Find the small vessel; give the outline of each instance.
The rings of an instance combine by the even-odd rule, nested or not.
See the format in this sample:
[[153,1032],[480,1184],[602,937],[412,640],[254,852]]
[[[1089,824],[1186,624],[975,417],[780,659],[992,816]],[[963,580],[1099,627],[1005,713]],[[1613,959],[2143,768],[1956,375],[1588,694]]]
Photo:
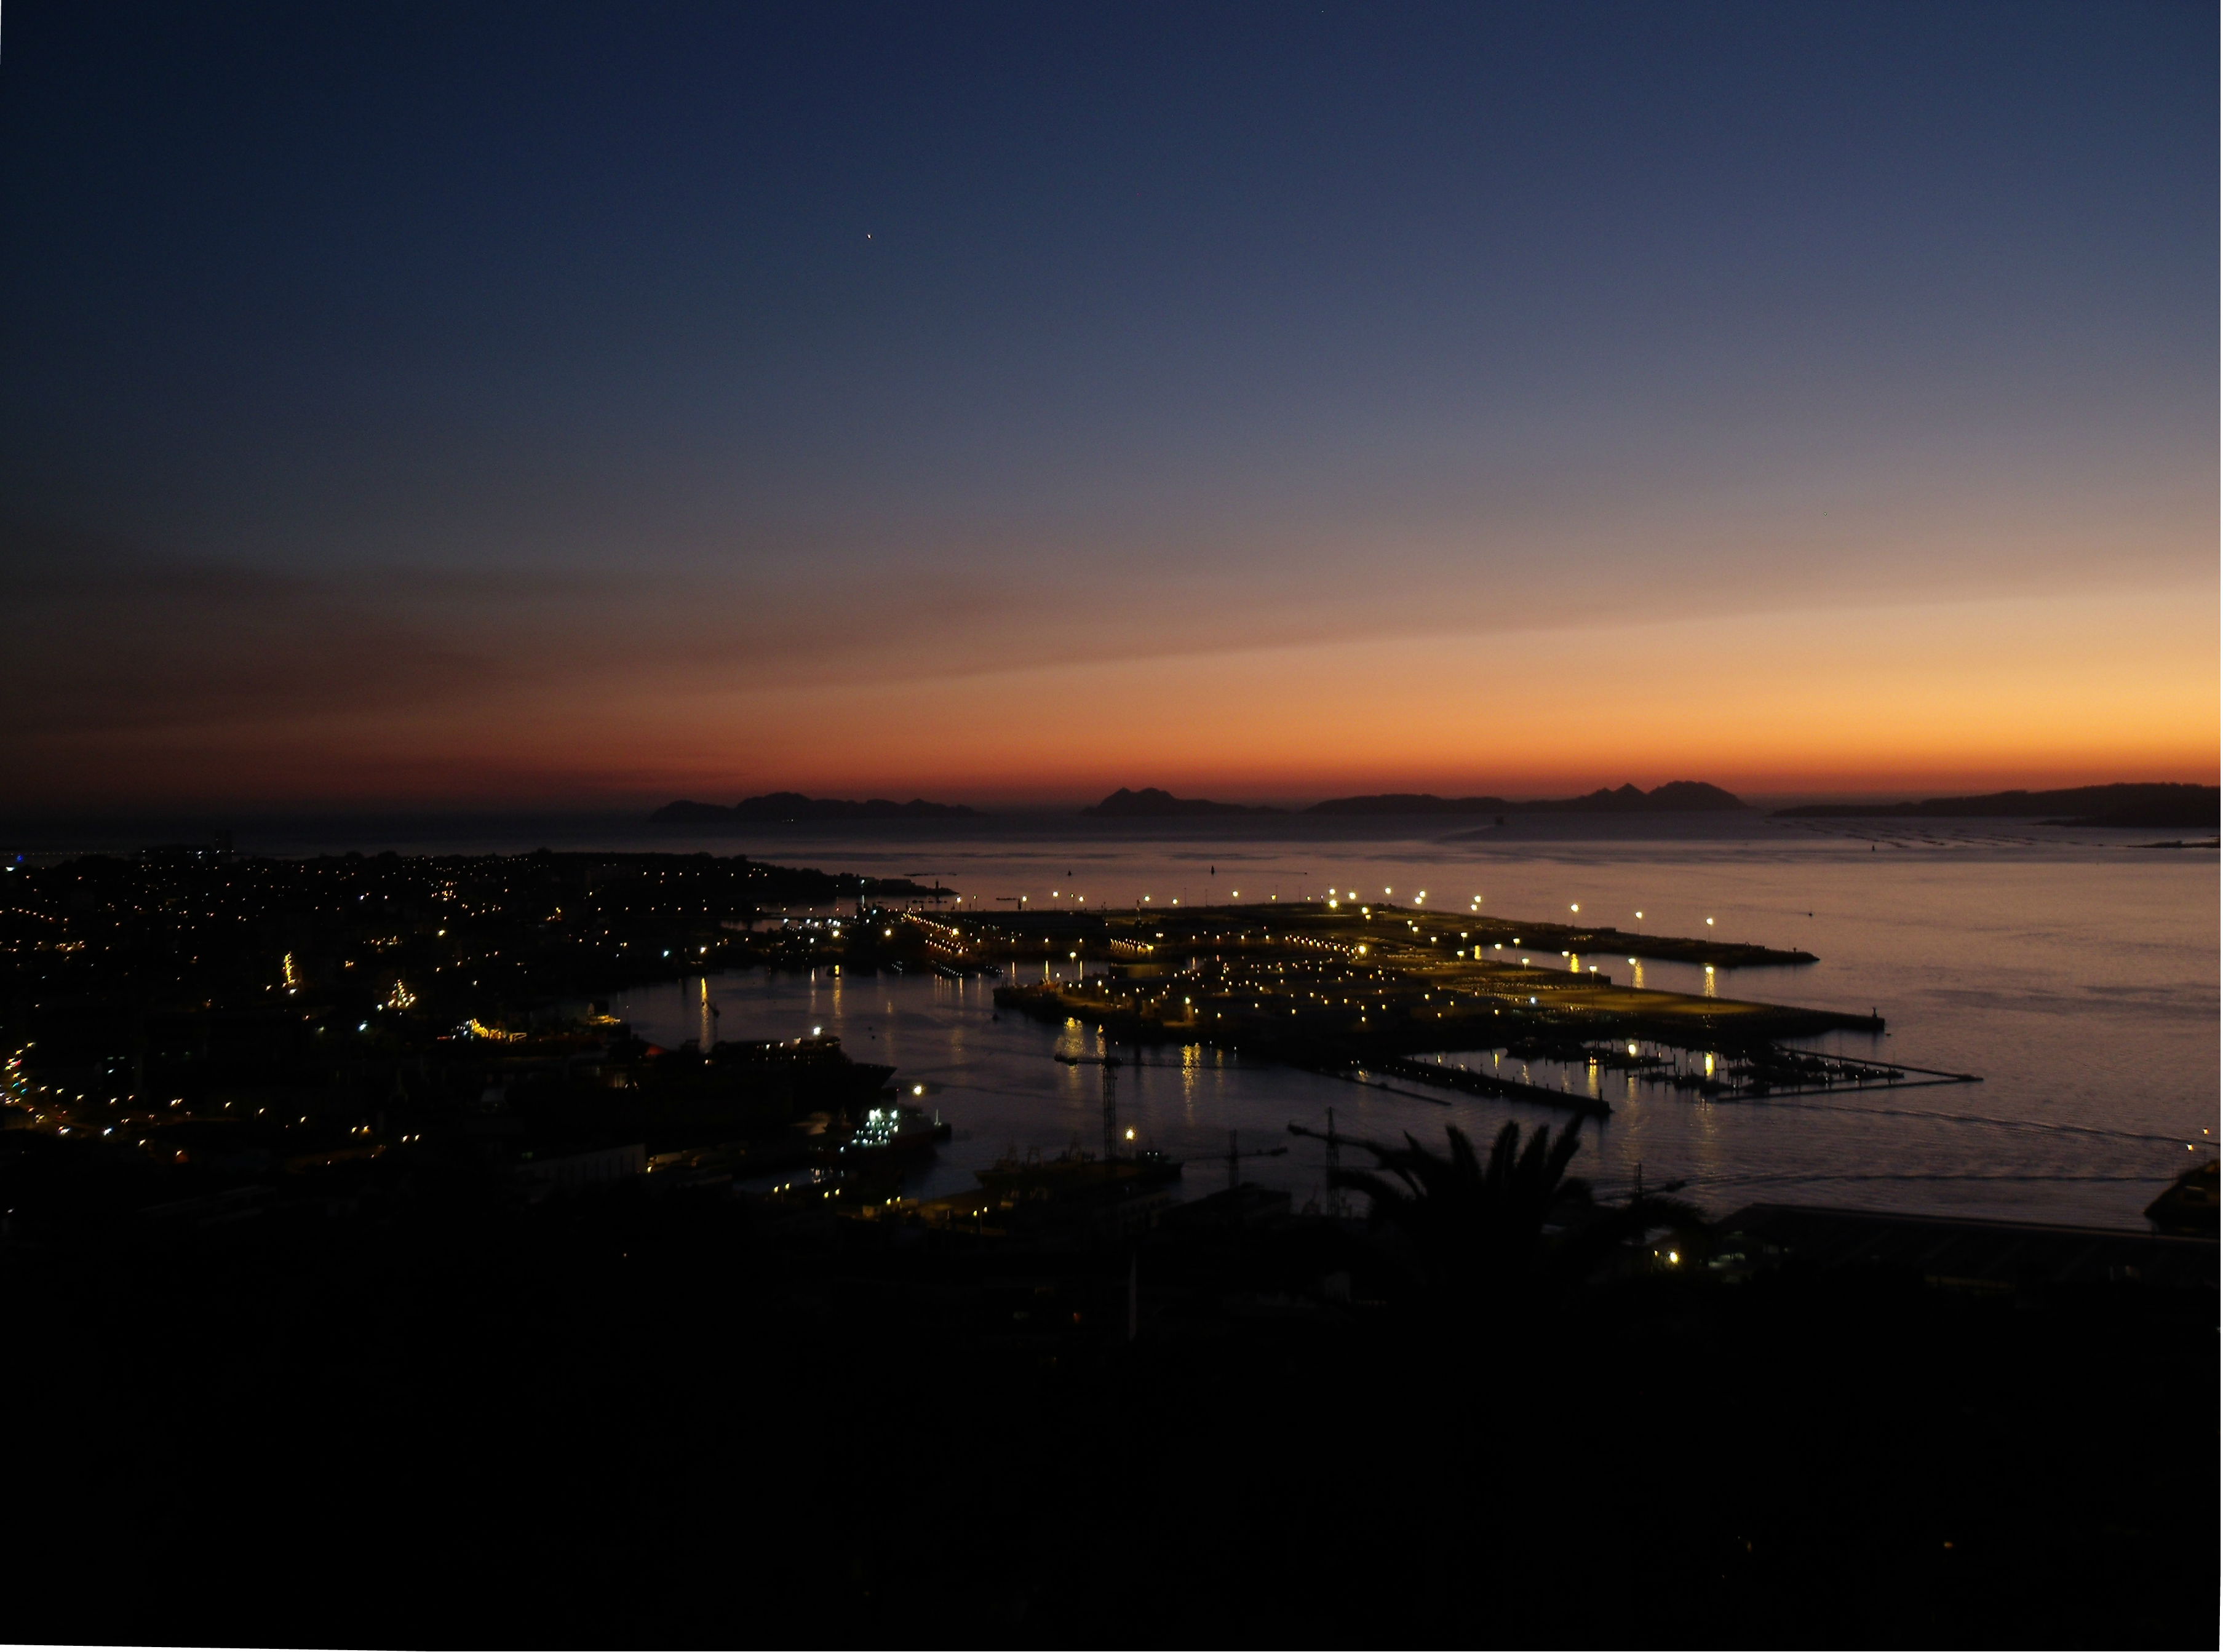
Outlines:
[[855,1165],[906,1159],[932,1153],[938,1145],[951,1139],[951,1127],[938,1115],[914,1106],[897,1104],[871,1109],[847,1140],[841,1143],[831,1156],[837,1165]]
[[835,1111],[853,1109],[879,1096],[895,1071],[894,1066],[857,1061],[847,1055],[836,1037],[813,1037],[784,1040],[716,1041],[707,1054],[710,1069],[775,1070],[793,1076],[798,1096]]

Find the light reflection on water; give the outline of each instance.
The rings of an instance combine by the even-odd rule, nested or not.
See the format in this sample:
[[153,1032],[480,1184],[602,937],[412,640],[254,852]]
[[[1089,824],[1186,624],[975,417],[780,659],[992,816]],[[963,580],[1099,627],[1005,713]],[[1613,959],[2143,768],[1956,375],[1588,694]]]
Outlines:
[[[1478,846],[1426,840],[1244,841],[1231,834],[1057,843],[941,840],[932,851],[945,878],[982,896],[1027,892],[1036,863],[1092,866],[1093,884],[1184,887],[1202,899],[1207,855],[1234,889],[1338,887],[1358,889],[1469,884],[1486,911],[1517,917],[1566,910],[1661,933],[1692,933],[1710,914],[1722,938],[1807,948],[1817,965],[1720,971],[1718,996],[1815,1005],[1886,1017],[1886,1033],[1842,1032],[1798,1042],[1820,1052],[1985,1074],[1983,1085],[1739,1102],[1710,1101],[1617,1071],[1489,1058],[1508,1077],[1601,1094],[1614,1108],[1576,1166],[1604,1185],[1686,1177],[1710,1209],[1770,1198],[2131,1224],[2216,1119],[2216,860],[2064,845],[1885,852],[1817,835],[1647,844],[1579,841]],[[855,1055],[944,1085],[933,1098],[960,1134],[925,1179],[929,1190],[957,1188],[1011,1145],[1055,1150],[1099,1141],[1100,1069],[1060,1066],[1051,1052],[1102,1053],[1093,1028],[1055,1028],[993,1012],[990,982],[821,974],[812,978],[742,974],[627,994],[612,1006],[652,1039],[788,1037],[822,1023]],[[1329,1105],[1349,1131],[1438,1140],[1446,1121],[1487,1137],[1505,1119],[1556,1121],[1559,1114],[1505,1102],[1370,1089],[1207,1050],[1165,1046],[1118,1077],[1121,1114],[1168,1152],[1193,1157],[1192,1195],[1222,1185],[1226,1129],[1239,1129],[1244,1147],[1282,1146],[1291,1119],[1319,1127]],[[771,858],[904,875],[929,864],[918,844],[745,845]],[[1617,956],[1579,960],[1634,986],[1705,994],[1702,967]],[[1293,1141],[1289,1158],[1245,1161],[1245,1176],[1309,1197],[1320,1176],[1315,1144]],[[1072,964],[1051,964],[1051,979],[1073,979]]]

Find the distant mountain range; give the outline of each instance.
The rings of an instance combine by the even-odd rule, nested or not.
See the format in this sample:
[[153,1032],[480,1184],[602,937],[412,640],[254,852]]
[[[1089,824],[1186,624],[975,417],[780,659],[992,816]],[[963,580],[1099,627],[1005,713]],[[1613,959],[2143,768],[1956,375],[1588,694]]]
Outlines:
[[2216,827],[2219,822],[2219,788],[2177,783],[2119,783],[2043,791],[2012,790],[1984,795],[1885,804],[1810,805],[1776,811],[1778,816],[1791,818],[1935,818],[2001,817],[2039,819],[2042,824],[2091,828],[2118,827],[2138,829]]
[[748,798],[730,807],[686,800],[677,801],[658,809],[649,818],[652,823],[702,826],[736,823],[787,822],[892,819],[950,818],[973,815],[977,812],[967,806],[936,804],[916,799],[900,803],[885,799],[854,801],[811,798],[797,793],[782,792]]
[[[2215,827],[2219,822],[2219,788],[2190,784],[2120,783],[2043,791],[2020,790],[1881,804],[1823,804],[1778,809],[1778,817],[1813,819],[1998,817],[2035,819],[2056,826],[2141,829]],[[1447,798],[1431,794],[1380,794],[1328,799],[1300,812],[1329,816],[1697,813],[1744,811],[1751,807],[1724,788],[1703,782],[1676,780],[1647,792],[1630,783],[1567,799],[1515,800],[1490,796]],[[683,800],[668,804],[649,817],[654,823],[703,826],[745,823],[962,818],[978,814],[970,807],[911,801],[816,799],[790,791],[746,798],[732,807]],[[1284,814],[1281,808],[1178,797],[1159,788],[1121,788],[1080,813],[1099,820]]]
[[1103,818],[1143,818],[1282,813],[1287,811],[1266,806],[1249,806],[1195,799],[1181,799],[1156,787],[1135,790],[1121,788],[1096,805],[1081,809],[1083,816]]
[[1630,783],[1568,799],[1515,801],[1488,796],[1447,799],[1427,794],[1389,794],[1331,799],[1310,807],[1306,813],[1348,815],[1442,813],[1448,814],[1693,813],[1738,811],[1750,807],[1733,794],[1705,782],[1678,781],[1666,783],[1647,793]]
[[[1445,798],[1429,794],[1385,794],[1331,799],[1311,806],[1301,813],[1326,815],[1684,813],[1737,811],[1749,807],[1729,792],[1704,782],[1671,782],[1647,793],[1630,784],[1569,799],[1516,801],[1496,797]],[[1153,818],[1284,813],[1280,808],[1176,797],[1156,787],[1134,790],[1123,788],[1080,813],[1095,818]]]

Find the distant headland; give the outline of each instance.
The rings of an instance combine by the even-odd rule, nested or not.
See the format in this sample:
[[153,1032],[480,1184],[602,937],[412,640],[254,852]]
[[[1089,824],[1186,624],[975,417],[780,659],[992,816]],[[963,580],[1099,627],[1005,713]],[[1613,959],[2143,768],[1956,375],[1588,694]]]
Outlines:
[[[1647,793],[1629,783],[1570,799],[1516,801],[1489,796],[1445,798],[1430,794],[1382,794],[1328,799],[1300,811],[1317,815],[1357,815],[1685,813],[1741,811],[1750,807],[1728,791],[1702,782],[1670,782]],[[1275,807],[1180,798],[1156,787],[1135,790],[1123,788],[1080,813],[1095,818],[1153,818],[1286,813]]]
[[[1431,794],[1392,793],[1328,799],[1298,812],[1335,816],[1367,815],[1558,813],[1603,814],[1721,813],[1747,810],[1750,806],[1722,788],[1695,781],[1674,781],[1647,792],[1630,783],[1566,799],[1513,800],[1492,796],[1447,798]],[[818,799],[785,790],[748,798],[731,807],[689,800],[675,801],[649,817],[656,824],[702,826],[746,823],[974,817],[979,812],[967,806],[912,801]],[[1291,812],[1282,807],[1177,796],[1161,788],[1120,788],[1079,812],[1084,817],[1111,820],[1282,815]]]
[[730,807],[687,800],[677,801],[658,809],[649,818],[653,824],[710,826],[730,823],[788,822],[965,817],[977,813],[967,806],[939,804],[916,798],[902,803],[885,799],[856,801],[812,798],[794,792],[780,792],[747,798]]
[[1808,805],[1775,811],[1777,816],[1789,818],[1936,818],[2005,817],[2039,819],[2045,825],[2088,828],[2116,827],[2141,829],[2215,827],[2219,822],[2219,788],[2183,783],[2117,783],[2044,791],[2012,790],[1990,794],[1885,804]]
[[1157,787],[1132,790],[1123,787],[1099,802],[1080,811],[1085,816],[1101,818],[1149,818],[1283,813],[1287,811],[1268,806],[1254,806],[1175,797]]
[[1307,813],[1344,815],[1380,814],[1583,813],[1688,813],[1740,811],[1751,807],[1729,792],[1703,782],[1679,781],[1666,782],[1647,793],[1630,783],[1568,799],[1516,801],[1485,796],[1448,799],[1427,794],[1384,794],[1326,800],[1305,810]]

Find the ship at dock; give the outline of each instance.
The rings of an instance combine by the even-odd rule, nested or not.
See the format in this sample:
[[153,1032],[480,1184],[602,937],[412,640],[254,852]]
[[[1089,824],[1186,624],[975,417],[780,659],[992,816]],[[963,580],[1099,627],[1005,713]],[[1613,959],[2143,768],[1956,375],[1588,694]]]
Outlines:
[[952,1128],[939,1115],[914,1106],[893,1103],[870,1109],[847,1138],[839,1141],[825,1156],[845,1169],[881,1164],[905,1164],[932,1153],[937,1146],[951,1139]]

